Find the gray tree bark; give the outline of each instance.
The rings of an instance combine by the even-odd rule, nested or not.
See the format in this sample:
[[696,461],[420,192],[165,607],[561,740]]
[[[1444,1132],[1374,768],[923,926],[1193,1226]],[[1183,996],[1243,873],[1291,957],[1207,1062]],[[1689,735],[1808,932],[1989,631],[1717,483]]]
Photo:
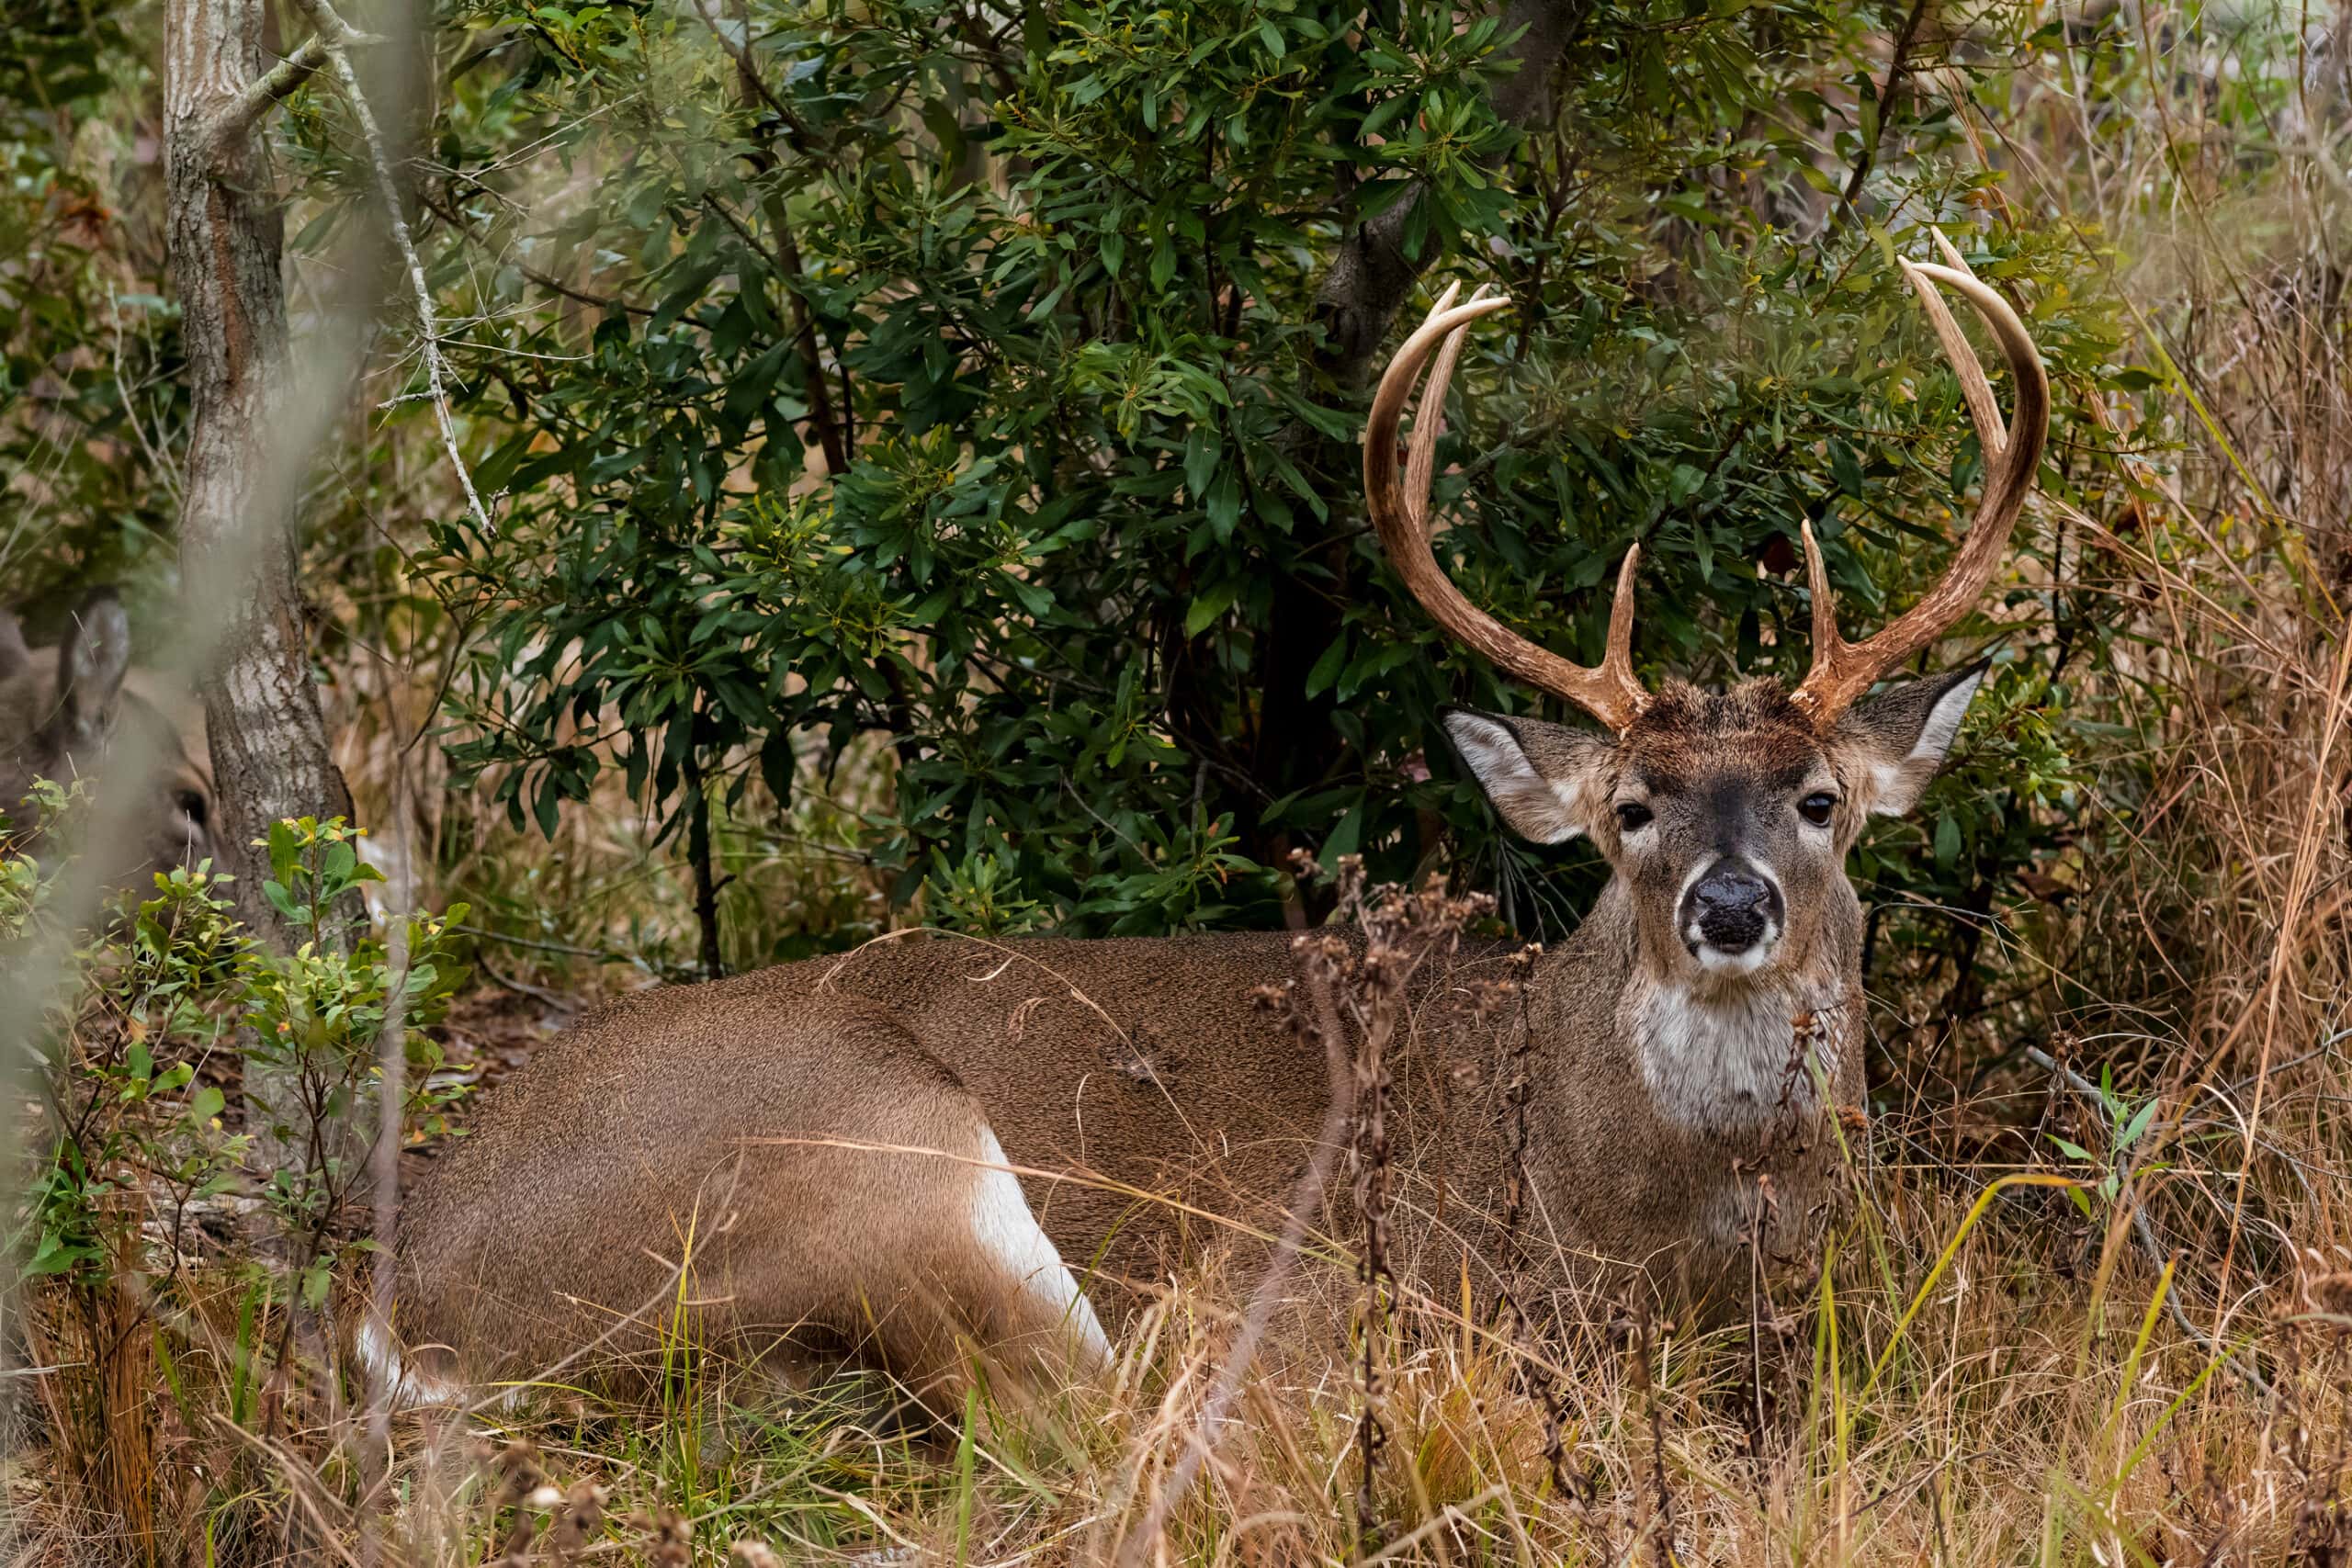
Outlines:
[[258,932],[283,937],[283,925],[261,894],[267,856],[250,846],[281,818],[352,816],[352,795],[332,756],[310,666],[298,579],[295,520],[283,502],[298,486],[265,483],[266,431],[282,411],[288,369],[280,209],[257,129],[265,112],[320,63],[322,52],[310,44],[282,63],[265,55],[263,0],[171,0],[166,8],[165,151],[170,264],[182,313],[192,412],[179,528],[183,579],[192,592],[227,596],[229,603],[202,606],[224,626],[219,654],[195,674],[206,710],[214,781],[215,840],[232,873],[239,913]]
[[[273,65],[265,54],[263,0],[168,0],[165,21],[164,142],[169,261],[182,310],[191,412],[179,527],[183,587],[192,619],[220,627],[214,653],[193,674],[205,706],[214,784],[212,836],[247,928],[283,950],[291,932],[264,896],[268,826],[285,818],[353,816],[353,798],[330,750],[310,665],[298,576],[294,476],[270,470],[306,458],[271,438],[272,425],[291,412],[281,211],[257,127],[265,115],[325,59],[316,41]],[[245,1054],[244,1097],[256,1170],[309,1164],[297,1070],[261,1063]],[[356,904],[318,931],[333,946],[350,941]]]

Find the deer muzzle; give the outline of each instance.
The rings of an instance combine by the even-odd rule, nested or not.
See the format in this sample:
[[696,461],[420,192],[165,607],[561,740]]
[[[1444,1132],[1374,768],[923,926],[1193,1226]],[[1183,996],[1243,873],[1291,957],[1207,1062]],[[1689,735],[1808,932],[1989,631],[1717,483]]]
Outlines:
[[1690,952],[1705,966],[1744,970],[1758,965],[1767,958],[1785,926],[1785,908],[1773,879],[1744,862],[1728,856],[1714,862],[1685,892],[1677,925]]

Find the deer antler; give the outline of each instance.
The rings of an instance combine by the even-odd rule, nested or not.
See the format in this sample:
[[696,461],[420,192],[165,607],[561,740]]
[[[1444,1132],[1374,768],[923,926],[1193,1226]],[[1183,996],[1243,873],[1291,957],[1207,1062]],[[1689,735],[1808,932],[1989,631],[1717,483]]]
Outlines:
[[[1483,285],[1465,304],[1453,305],[1459,284],[1447,288],[1425,321],[1392,358],[1376,389],[1364,436],[1364,479],[1370,513],[1388,558],[1415,597],[1445,630],[1506,672],[1544,692],[1579,705],[1613,730],[1623,733],[1649,701],[1631,667],[1633,587],[1639,554],[1638,546],[1628,552],[1619,575],[1603,661],[1589,669],[1553,654],[1507,628],[1468,601],[1437,565],[1428,534],[1429,492],[1436,444],[1442,428],[1443,400],[1469,323],[1510,306],[1507,298],[1490,297]],[[1396,432],[1414,384],[1433,352],[1439,356],[1419,402],[1403,483],[1399,483]]]
[[[1937,231],[1934,238],[1948,265],[1901,262],[1957,375],[1985,457],[1987,472],[1975,517],[1950,569],[1913,607],[1861,643],[1849,644],[1839,636],[1826,565],[1808,522],[1802,527],[1813,598],[1814,655],[1812,669],[1793,695],[1825,730],[1884,673],[1932,642],[1963,615],[1989,584],[2031,488],[2047,436],[2051,400],[2038,349],[2018,316],[1998,293],[1973,275],[1960,254]],[[1935,288],[1939,283],[1967,298],[1998,344],[2015,384],[2015,415],[2007,430],[1983,367]]]

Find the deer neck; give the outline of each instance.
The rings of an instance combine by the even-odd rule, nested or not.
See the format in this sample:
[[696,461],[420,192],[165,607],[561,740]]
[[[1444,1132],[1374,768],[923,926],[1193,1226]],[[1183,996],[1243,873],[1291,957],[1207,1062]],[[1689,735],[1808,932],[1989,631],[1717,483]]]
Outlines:
[[1856,1048],[1848,1022],[1859,987],[1859,905],[1851,922],[1832,918],[1825,937],[1784,963],[1752,975],[1714,977],[1649,959],[1634,931],[1631,901],[1605,899],[1626,927],[1622,941],[1610,944],[1626,959],[1627,981],[1617,998],[1614,1034],[1631,1054],[1633,1069],[1659,1120],[1686,1134],[1703,1136],[1751,1137],[1818,1108],[1817,1082],[1838,1085],[1851,1065],[1840,1059]]

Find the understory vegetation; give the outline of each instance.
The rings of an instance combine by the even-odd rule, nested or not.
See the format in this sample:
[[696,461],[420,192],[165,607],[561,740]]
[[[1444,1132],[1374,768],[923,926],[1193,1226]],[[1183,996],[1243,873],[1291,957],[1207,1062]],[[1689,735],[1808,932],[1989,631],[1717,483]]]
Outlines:
[[[300,483],[302,633],[356,818],[300,817],[92,910],[65,856],[90,792],[56,780],[0,855],[12,1146],[8,1545],[26,1562],[1271,1563],[2352,1563],[2352,38],[2335,9],[2285,3],[1416,6],[956,0],[387,0],[351,47],[368,70],[292,84],[266,123],[298,357],[386,276],[344,412]],[[1819,1273],[1708,1334],[1629,1309],[1589,1340],[1539,1342],[1492,1301],[1418,1296],[1364,1261],[1388,1170],[1364,1138],[1276,1287],[1213,1256],[1150,1291],[1107,1382],[917,1428],[858,1382],[784,1394],[699,1337],[688,1233],[643,1238],[679,1270],[649,1401],[613,1403],[571,1368],[464,1412],[391,1412],[341,1350],[382,1292],[396,1194],[548,1033],[619,992],[849,949],[898,930],[1130,936],[1352,920],[1400,953],[1472,934],[1556,942],[1601,886],[1599,856],[1510,838],[1447,749],[1442,707],[1562,716],[1442,637],[1381,560],[1359,499],[1368,379],[1447,283],[1497,285],[1513,306],[1471,333],[1438,454],[1438,550],[1470,599],[1550,649],[1596,660],[1618,560],[1640,545],[1636,665],[1710,683],[1804,672],[1812,621],[1797,529],[1813,525],[1855,636],[1936,580],[1984,468],[1966,405],[1896,261],[1933,259],[1936,230],[2014,302],[2042,349],[2057,404],[2048,456],[1996,587],[1926,667],[1991,661],[1950,766],[1914,815],[1872,828],[1849,865],[1868,913],[1869,1102],[1845,1130],[1850,1203]],[[119,586],[145,666],[183,682],[201,609],[178,564],[192,378],[162,215],[165,0],[23,0],[0,16],[0,592],[45,645],[96,586]],[[356,96],[404,52],[422,107],[362,121]],[[309,3],[272,10],[274,59],[318,26]],[[1393,1008],[1376,976],[1338,964],[1329,983]],[[383,239],[392,186],[416,275]]]

